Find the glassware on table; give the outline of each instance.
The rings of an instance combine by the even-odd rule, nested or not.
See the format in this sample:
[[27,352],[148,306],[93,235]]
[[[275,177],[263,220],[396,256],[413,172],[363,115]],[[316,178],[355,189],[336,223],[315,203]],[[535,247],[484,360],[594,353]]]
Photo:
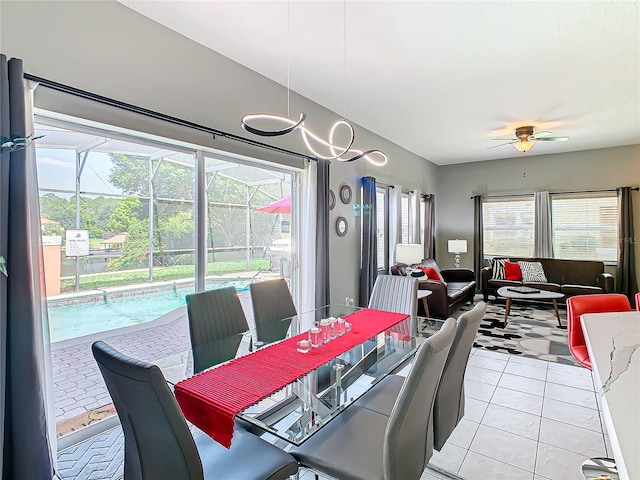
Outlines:
[[311,342],[308,340],[304,339],[297,341],[297,351],[301,353],[308,353],[311,349]]
[[351,332],[352,326],[350,322],[345,321],[345,333],[347,333]]
[[338,318],[335,325],[336,325],[336,337],[341,336],[346,332],[345,327],[345,321],[342,317],[338,317]]
[[309,331],[309,338],[310,344],[312,348],[316,348],[320,347],[323,342],[322,335],[322,330],[318,327],[319,326],[313,325]]
[[330,326],[330,339],[332,340],[338,337],[337,328],[336,318],[332,316],[328,318],[328,319]]
[[320,328],[322,331],[322,339],[323,343],[328,343],[331,339],[331,325],[329,320],[327,319],[323,319],[321,320],[320,321]]

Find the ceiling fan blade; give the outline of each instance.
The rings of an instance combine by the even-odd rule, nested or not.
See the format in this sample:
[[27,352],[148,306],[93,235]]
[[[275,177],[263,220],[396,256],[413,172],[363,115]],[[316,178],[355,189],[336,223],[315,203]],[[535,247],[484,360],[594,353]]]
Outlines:
[[498,145],[496,145],[486,148],[489,149],[495,148],[506,145],[510,145],[518,142],[520,140],[515,140],[510,142]]
[[503,138],[493,138],[490,140],[503,141],[517,141],[520,139],[514,138],[509,139]]
[[540,131],[530,136],[533,137],[535,139],[537,139],[543,137],[547,137],[551,135],[553,133],[549,131]]
[[565,141],[569,140],[569,137],[544,137],[540,138],[534,138],[535,141]]

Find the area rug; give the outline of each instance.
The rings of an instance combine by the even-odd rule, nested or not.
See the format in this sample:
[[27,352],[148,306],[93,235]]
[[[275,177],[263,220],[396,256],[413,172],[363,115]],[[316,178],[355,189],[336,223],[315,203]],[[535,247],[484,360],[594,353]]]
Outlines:
[[[487,311],[481,323],[473,347],[570,365],[578,365],[570,354],[567,343],[566,316],[564,308],[560,306],[560,317],[563,326],[559,328],[552,304],[525,302],[513,302],[506,327],[503,326],[505,309],[505,302],[491,301],[487,304]],[[459,309],[460,313],[471,309],[473,305],[466,305]]]

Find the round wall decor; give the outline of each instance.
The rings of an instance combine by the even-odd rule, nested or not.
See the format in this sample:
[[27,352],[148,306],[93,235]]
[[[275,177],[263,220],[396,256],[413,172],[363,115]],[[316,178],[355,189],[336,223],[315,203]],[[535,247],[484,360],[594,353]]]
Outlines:
[[351,202],[352,196],[352,191],[349,185],[342,185],[339,190],[341,202],[345,204],[349,204]]
[[335,225],[337,235],[341,237],[342,237],[346,235],[348,231],[348,225],[347,221],[345,217],[339,216],[341,217],[337,217]]
[[333,191],[331,190],[329,190],[328,201],[328,206],[329,210],[331,210],[335,207],[336,201],[336,197]]

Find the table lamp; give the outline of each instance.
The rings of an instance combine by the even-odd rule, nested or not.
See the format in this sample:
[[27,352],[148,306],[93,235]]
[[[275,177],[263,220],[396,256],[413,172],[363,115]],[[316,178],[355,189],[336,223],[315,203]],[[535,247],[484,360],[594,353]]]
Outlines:
[[455,267],[458,268],[460,267],[460,253],[467,253],[467,240],[462,240],[456,239],[454,240],[448,240],[448,253],[455,253]]
[[421,244],[396,244],[396,263],[404,263],[408,265],[413,265],[421,262],[423,258],[423,248]]

